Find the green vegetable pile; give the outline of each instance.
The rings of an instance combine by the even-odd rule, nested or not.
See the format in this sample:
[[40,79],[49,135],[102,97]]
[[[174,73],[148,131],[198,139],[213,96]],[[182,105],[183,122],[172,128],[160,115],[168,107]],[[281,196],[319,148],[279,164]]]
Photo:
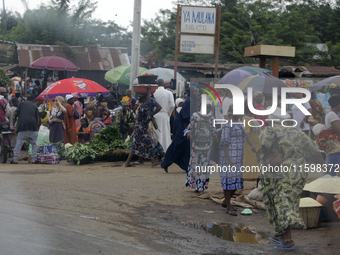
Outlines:
[[128,141],[124,142],[122,135],[117,127],[107,126],[109,127],[104,128],[103,131],[97,133],[90,143],[91,144],[81,144],[77,143],[71,147],[66,150],[66,159],[69,161],[76,161],[78,165],[81,163],[80,161],[86,158],[91,158],[97,160],[104,160],[111,156],[127,156],[132,145],[132,141],[131,137]]
[[67,149],[66,150],[66,160],[70,161],[77,162],[78,167],[81,161],[81,160],[89,158],[94,159],[95,159],[96,155],[96,152],[89,146],[85,144],[75,143],[75,144]]

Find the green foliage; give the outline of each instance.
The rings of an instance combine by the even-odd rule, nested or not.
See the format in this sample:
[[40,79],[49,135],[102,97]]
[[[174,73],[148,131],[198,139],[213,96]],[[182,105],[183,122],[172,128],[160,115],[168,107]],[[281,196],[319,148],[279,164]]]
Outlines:
[[94,139],[93,137],[92,143],[99,143],[110,144],[118,140],[122,140],[122,135],[117,127],[113,126],[108,126],[105,128],[100,132],[96,133]]
[[11,84],[11,80],[10,79],[7,75],[5,70],[1,68],[0,69],[0,85],[7,86],[5,85],[9,85]]
[[[175,4],[201,6],[214,6],[222,8],[219,57],[219,63],[253,63],[258,62],[255,58],[244,58],[244,51],[245,47],[264,44],[296,47],[296,58],[281,59],[281,62],[288,61],[306,65],[316,63],[339,66],[339,62],[340,20],[340,0],[233,0],[176,0],[173,10],[163,9],[159,10],[157,15],[154,19],[144,20],[141,30],[141,55],[147,58],[149,64],[162,65],[163,60],[174,60],[177,11]],[[69,46],[74,45],[112,47],[127,47],[129,52],[131,51],[132,32],[118,25],[113,21],[106,22],[90,18],[98,3],[92,0],[52,0],[49,6],[42,5],[37,9],[27,10],[23,16],[17,13],[8,12],[6,22],[1,16],[0,39],[20,43],[60,45],[72,56],[80,53],[72,50]],[[214,55],[187,54],[178,53],[178,60],[186,62],[208,62],[212,63],[216,60]],[[320,51],[316,48],[315,43],[327,43],[329,52]],[[7,34],[4,33],[6,25]],[[318,59],[314,59],[317,54]]]
[[76,143],[75,144],[67,149],[66,150],[66,157],[65,155],[66,160],[74,162],[77,162],[77,165],[79,165],[81,161],[81,160],[89,158],[94,159],[95,159],[96,155],[95,151],[89,146],[84,144]]
[[99,159],[104,156],[113,155],[117,149],[126,151],[125,152],[125,153],[130,150],[132,143],[132,139],[130,139],[126,144],[123,140],[122,135],[117,127],[113,126],[108,126],[102,131],[97,133],[92,141],[90,142],[89,146],[94,150],[96,155],[97,155],[97,159]]

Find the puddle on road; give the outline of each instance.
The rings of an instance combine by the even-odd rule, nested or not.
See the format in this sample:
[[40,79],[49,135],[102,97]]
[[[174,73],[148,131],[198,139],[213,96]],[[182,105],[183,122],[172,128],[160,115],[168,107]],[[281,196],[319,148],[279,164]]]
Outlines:
[[251,230],[247,227],[241,224],[236,225],[232,224],[213,224],[215,223],[207,224],[182,223],[182,225],[197,229],[202,230],[216,237],[226,240],[234,242],[242,243],[259,244],[265,244],[270,236],[270,233],[266,233],[262,231],[255,231]]

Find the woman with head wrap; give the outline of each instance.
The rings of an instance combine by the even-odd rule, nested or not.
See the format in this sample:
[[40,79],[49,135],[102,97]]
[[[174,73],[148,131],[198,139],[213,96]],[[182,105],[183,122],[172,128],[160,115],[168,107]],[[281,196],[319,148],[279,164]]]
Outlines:
[[[154,162],[158,154],[164,154],[163,149],[159,142],[154,147],[153,142],[154,142],[148,130],[149,122],[152,121],[155,112],[151,114],[149,110],[151,100],[150,93],[151,87],[149,84],[148,88],[148,92],[147,96],[142,96],[139,98],[140,104],[138,112],[137,121],[134,127],[133,139],[133,143],[130,152],[129,156],[124,165],[126,167],[132,167],[131,161],[133,154],[137,155],[142,158],[146,158],[150,159]],[[156,166],[158,164],[153,162],[152,166]]]
[[64,118],[66,113],[66,108],[63,106],[64,98],[60,96],[57,96],[52,102],[53,107],[52,108],[48,114],[50,133],[50,134],[49,138],[51,143],[56,143],[60,142],[64,143],[65,136],[64,132],[65,128]]
[[[305,227],[304,223],[299,214],[299,202],[301,193],[306,182],[308,171],[305,167],[305,163],[312,164],[321,164],[324,171],[329,171],[329,167],[325,163],[315,143],[302,131],[283,123],[285,126],[282,125],[282,121],[290,116],[281,116],[281,108],[277,108],[275,112],[270,115],[269,119],[279,119],[274,124],[270,123],[261,133],[259,137],[260,144],[260,148],[257,154],[257,158],[260,165],[260,173],[262,188],[264,202],[269,220],[275,231],[275,236],[269,239],[277,243],[274,249],[290,250],[294,250],[295,243],[292,238],[291,231],[291,226],[295,225]],[[270,172],[269,167],[273,168]]]
[[89,143],[91,139],[90,137],[90,133],[91,129],[89,128],[89,124],[87,119],[86,118],[82,118],[81,121],[81,126],[76,129],[77,134],[78,138],[78,142],[81,143]]
[[204,115],[199,112],[194,112],[191,118],[186,135],[189,135],[190,143],[190,155],[189,166],[187,171],[186,186],[195,189],[195,192],[202,192],[208,188],[210,173],[208,167],[212,165],[213,162],[210,159],[210,155],[214,133],[215,128],[213,126],[213,122],[214,118],[213,113],[213,107],[211,101],[207,101],[207,112],[209,113]]
[[176,163],[179,167],[185,171],[188,171],[190,156],[190,141],[185,137],[183,132],[188,126],[190,122],[191,112],[191,104],[194,105],[195,109],[199,111],[198,103],[193,101],[198,101],[197,97],[190,98],[190,95],[193,95],[193,91],[198,90],[195,86],[191,86],[188,93],[188,97],[185,102],[180,112],[174,116],[173,133],[173,140],[166,152],[165,158],[160,166],[168,173],[168,167],[174,163]]
[[[257,110],[265,110],[263,103],[264,97],[263,93],[259,91],[256,91],[253,95],[254,108]],[[253,114],[254,119],[258,119],[263,121],[262,129],[264,129],[266,125],[266,121],[265,120],[269,117],[266,115],[257,115]]]
[[73,105],[72,104],[74,111],[77,111],[80,117],[80,118],[76,119],[75,118],[76,128],[77,128],[81,127],[81,116],[82,118],[83,112],[83,107],[82,103],[77,99],[79,98],[75,98],[75,101]]
[[125,95],[122,99],[122,101],[126,101],[129,102],[129,106],[131,110],[133,110],[136,102],[136,100],[133,96],[132,98],[132,92],[129,88],[127,91],[126,89],[126,97]]
[[118,127],[123,136],[124,141],[125,139],[128,136],[126,135],[131,135],[133,130],[134,125],[134,121],[135,121],[133,113],[130,109],[129,106],[129,102],[125,101],[122,101],[122,108],[116,115],[115,125]]
[[340,119],[338,115],[340,111],[340,95],[332,95],[328,101],[331,107],[331,111],[326,114],[325,121],[325,129],[319,134],[319,138],[317,140],[318,146],[319,144],[320,149],[324,150],[326,154],[326,164],[334,164],[331,171],[330,175],[334,176],[336,175],[335,170],[340,163]]

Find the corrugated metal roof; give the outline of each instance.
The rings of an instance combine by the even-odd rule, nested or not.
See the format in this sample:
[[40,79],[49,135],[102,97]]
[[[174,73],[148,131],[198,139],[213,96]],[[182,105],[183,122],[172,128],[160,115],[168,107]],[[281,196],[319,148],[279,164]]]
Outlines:
[[[215,70],[215,64],[203,63],[197,63],[181,62],[177,62],[177,66],[181,68],[181,69],[185,68],[196,69],[211,69]],[[221,72],[221,70],[225,71],[226,70],[230,70],[243,66],[242,64],[227,64],[223,65],[218,65],[218,68]],[[173,67],[175,65],[175,61],[165,60],[164,61],[165,66],[169,66]]]
[[340,70],[333,67],[319,66],[283,66],[278,68],[281,72],[284,69],[288,71],[293,73],[294,75],[298,77],[307,76],[326,77],[334,76],[336,75],[340,75]]
[[18,59],[20,67],[29,67],[32,62],[42,57],[49,56],[57,56],[62,57],[67,59],[79,67],[79,70],[100,70],[104,71],[109,70],[121,65],[130,65],[127,48],[119,47],[95,47],[73,46],[69,48],[82,52],[74,57],[69,56],[65,50],[63,50],[62,46],[56,45],[44,45],[22,44],[17,44]]

